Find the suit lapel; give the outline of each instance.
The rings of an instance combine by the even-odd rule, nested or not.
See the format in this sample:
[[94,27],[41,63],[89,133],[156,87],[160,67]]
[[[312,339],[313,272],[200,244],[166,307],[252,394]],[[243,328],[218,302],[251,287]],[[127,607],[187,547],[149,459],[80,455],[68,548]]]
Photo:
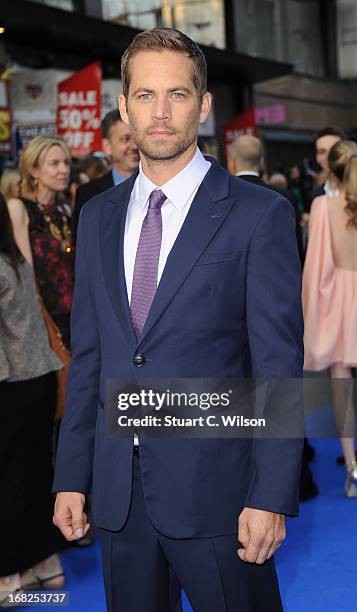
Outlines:
[[236,199],[229,197],[229,175],[214,159],[210,158],[212,165],[196,194],[179,234],[169,255],[140,339],[140,344],[164,311],[190,272],[196,261],[216,233],[226,217]]
[[103,206],[101,213],[100,242],[101,246],[101,255],[103,270],[106,286],[111,302],[129,346],[134,349],[137,342],[132,326],[131,318],[127,294],[124,265],[123,248],[126,218],[127,210],[131,193],[137,176],[136,172],[133,176],[113,189],[110,196]]

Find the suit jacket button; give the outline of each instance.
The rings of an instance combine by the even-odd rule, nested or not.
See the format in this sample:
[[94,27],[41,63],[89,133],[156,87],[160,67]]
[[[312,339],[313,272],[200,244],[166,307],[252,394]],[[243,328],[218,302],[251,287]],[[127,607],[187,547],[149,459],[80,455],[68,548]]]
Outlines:
[[134,356],[133,361],[134,365],[135,365],[138,367],[142,367],[145,363],[145,358],[143,355],[139,354]]

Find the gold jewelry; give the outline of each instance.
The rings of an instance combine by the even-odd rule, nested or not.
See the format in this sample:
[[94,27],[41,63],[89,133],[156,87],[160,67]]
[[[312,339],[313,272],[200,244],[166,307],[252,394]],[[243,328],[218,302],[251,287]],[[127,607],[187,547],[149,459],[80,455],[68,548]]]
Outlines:
[[60,228],[52,221],[51,217],[47,214],[44,205],[37,201],[38,206],[42,212],[45,220],[49,227],[50,233],[55,239],[61,243],[61,248],[64,253],[68,254],[72,252],[71,240],[72,234],[67,222],[67,218],[63,211],[61,216],[62,222],[62,228]]

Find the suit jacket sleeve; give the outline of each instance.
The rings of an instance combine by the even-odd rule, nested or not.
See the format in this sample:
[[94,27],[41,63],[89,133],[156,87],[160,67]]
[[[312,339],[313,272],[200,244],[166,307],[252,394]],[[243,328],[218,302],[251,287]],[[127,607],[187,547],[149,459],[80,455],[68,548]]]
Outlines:
[[96,317],[88,277],[86,253],[85,233],[84,229],[86,208],[84,208],[80,216],[76,256],[75,289],[71,317],[71,338],[72,360],[69,372],[66,394],[66,404],[60,432],[54,480],[53,491],[75,491],[87,494],[91,483],[93,462],[94,438],[99,396],[99,380],[101,364],[101,358]]
[[[288,384],[288,400],[282,408],[290,413],[288,417],[296,421],[296,425],[303,423],[303,412],[299,385],[303,376],[303,325],[301,301],[301,268],[298,255],[295,234],[295,216],[291,206],[281,198],[276,198],[265,211],[255,229],[249,250],[247,277],[247,322],[253,377],[257,379],[274,379],[280,381],[286,390],[286,379],[296,379],[293,385]],[[288,515],[298,515],[298,502],[303,436],[299,438],[262,438],[253,440],[253,477],[246,501],[246,506]]]

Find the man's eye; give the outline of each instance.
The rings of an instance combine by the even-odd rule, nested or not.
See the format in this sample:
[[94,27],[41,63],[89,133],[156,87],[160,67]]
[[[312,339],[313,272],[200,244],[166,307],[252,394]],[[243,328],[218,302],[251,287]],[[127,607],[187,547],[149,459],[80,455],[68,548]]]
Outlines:
[[151,94],[147,93],[140,95],[139,98],[145,101],[151,99]]
[[184,94],[179,92],[173,92],[173,97],[176,99],[182,99],[184,96]]

